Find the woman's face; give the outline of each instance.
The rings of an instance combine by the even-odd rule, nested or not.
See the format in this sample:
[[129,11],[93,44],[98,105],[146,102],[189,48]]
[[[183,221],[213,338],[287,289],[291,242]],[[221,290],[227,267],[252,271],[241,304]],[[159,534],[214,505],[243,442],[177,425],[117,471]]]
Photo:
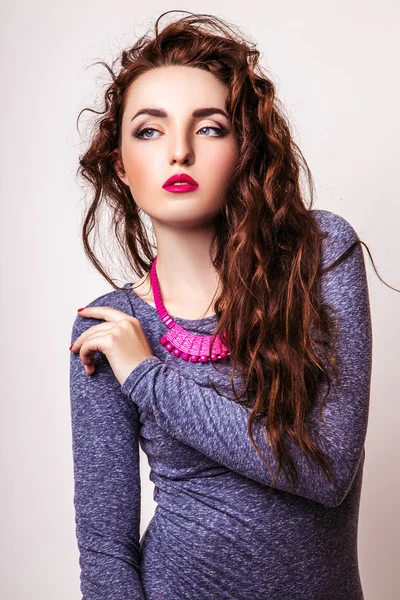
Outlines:
[[[169,66],[153,69],[143,74],[130,86],[122,122],[121,155],[124,173],[117,168],[118,177],[128,186],[137,205],[148,215],[157,221],[176,226],[194,227],[208,223],[222,210],[238,157],[238,148],[225,107],[228,90],[214,75],[201,69],[184,66]],[[194,191],[183,193],[167,192],[162,186],[171,175],[183,173],[190,175],[200,186]],[[194,111],[208,108],[218,109],[226,114],[216,113],[200,116],[192,116]],[[165,111],[166,116],[156,116],[147,114],[135,115],[143,109],[157,109]]]

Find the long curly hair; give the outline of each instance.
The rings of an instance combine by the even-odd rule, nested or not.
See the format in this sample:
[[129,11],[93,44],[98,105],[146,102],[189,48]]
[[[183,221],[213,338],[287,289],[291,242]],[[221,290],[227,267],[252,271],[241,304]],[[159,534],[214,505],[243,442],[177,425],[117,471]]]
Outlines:
[[[219,334],[231,351],[231,384],[237,369],[243,376],[244,386],[240,395],[235,392],[235,400],[250,409],[248,431],[251,442],[270,470],[270,466],[255,442],[252,431],[255,421],[261,422],[277,460],[278,467],[272,488],[283,468],[291,484],[296,485],[297,470],[284,441],[285,432],[301,448],[308,460],[312,459],[320,465],[331,482],[335,479],[328,458],[311,437],[306,426],[306,418],[312,407],[320,380],[326,378],[331,389],[331,375],[338,375],[334,352],[335,329],[333,314],[321,300],[320,281],[323,271],[320,267],[321,235],[310,212],[313,203],[314,183],[309,167],[294,139],[284,108],[277,97],[274,84],[259,64],[260,51],[237,30],[213,15],[191,13],[167,24],[160,32],[159,21],[169,10],[156,19],[155,34],[145,34],[130,48],[125,50],[109,65],[103,61],[97,62],[106,68],[112,80],[105,91],[103,110],[85,109],[90,111],[98,115],[93,122],[89,147],[79,159],[78,174],[89,184],[94,196],[84,218],[82,237],[86,255],[114,289],[118,289],[92,250],[89,237],[104,206],[111,209],[113,233],[131,268],[140,277],[149,272],[155,249],[129,187],[120,180],[114,167],[115,154],[121,151],[121,122],[130,85],[144,72],[161,66],[182,65],[208,70],[228,87],[226,106],[239,147],[239,158],[223,210],[218,215],[212,244],[213,264],[219,275],[222,290],[215,300],[217,324],[213,340]],[[301,175],[305,175],[311,198],[307,204]]]

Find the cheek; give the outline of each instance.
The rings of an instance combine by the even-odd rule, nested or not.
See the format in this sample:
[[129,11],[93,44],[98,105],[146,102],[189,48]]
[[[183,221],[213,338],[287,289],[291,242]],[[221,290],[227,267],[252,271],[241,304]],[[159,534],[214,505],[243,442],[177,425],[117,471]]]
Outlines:
[[127,159],[125,163],[127,174],[130,182],[131,192],[139,198],[145,198],[150,193],[162,185],[163,181],[159,181],[162,176],[162,170],[160,164],[158,164],[157,157],[149,156],[147,152],[140,151],[140,148],[136,148],[127,153]]
[[227,152],[227,153],[219,157],[215,165],[217,171],[222,174],[226,177],[230,177],[233,171],[237,160],[235,156],[232,152]]
[[238,160],[238,153],[236,148],[232,145],[225,148],[225,151],[216,153],[210,161],[210,167],[209,172],[212,177],[212,179],[217,188],[221,189],[221,186],[226,187],[229,185],[232,179],[234,170]]

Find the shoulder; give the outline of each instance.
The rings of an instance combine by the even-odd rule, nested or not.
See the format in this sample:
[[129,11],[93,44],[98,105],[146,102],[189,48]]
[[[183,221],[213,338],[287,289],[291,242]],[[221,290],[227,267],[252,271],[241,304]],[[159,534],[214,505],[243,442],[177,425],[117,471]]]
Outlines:
[[353,226],[343,217],[335,213],[325,210],[314,209],[309,211],[311,215],[314,219],[322,236],[321,237],[322,248],[321,257],[321,266],[324,268],[332,264],[355,242],[359,241],[359,237]]
[[[134,317],[133,307],[129,297],[129,295],[125,289],[117,289],[102,295],[84,305],[88,307],[93,306],[99,306],[103,307],[108,306],[124,312]],[[88,328],[103,321],[102,320],[91,318],[84,318],[77,314],[72,326],[71,343]]]

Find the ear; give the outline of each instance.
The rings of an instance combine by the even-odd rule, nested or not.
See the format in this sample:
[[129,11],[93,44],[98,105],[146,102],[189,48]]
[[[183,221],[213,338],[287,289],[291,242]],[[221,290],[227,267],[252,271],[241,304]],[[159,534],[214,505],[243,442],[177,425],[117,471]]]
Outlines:
[[125,172],[122,161],[119,155],[119,150],[115,149],[112,153],[111,157],[114,168],[116,172],[116,173],[123,183],[124,183],[128,186],[129,186],[129,182],[125,173]]

